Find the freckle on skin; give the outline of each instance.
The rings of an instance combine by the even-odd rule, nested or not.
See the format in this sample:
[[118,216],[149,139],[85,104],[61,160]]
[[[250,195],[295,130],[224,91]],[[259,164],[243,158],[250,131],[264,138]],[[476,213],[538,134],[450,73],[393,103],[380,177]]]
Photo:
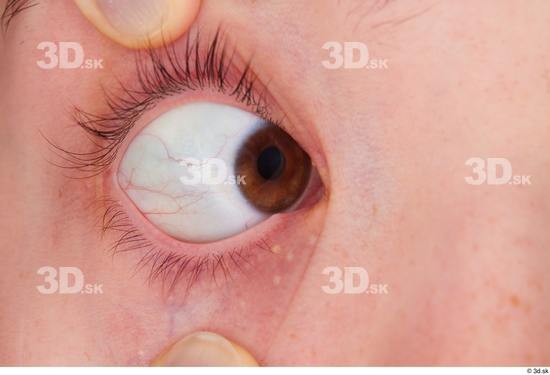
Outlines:
[[281,246],[279,245],[275,245],[271,247],[271,251],[276,254],[279,254],[281,251]]
[[510,298],[510,303],[515,307],[519,307],[521,303],[519,299],[516,295],[512,295]]

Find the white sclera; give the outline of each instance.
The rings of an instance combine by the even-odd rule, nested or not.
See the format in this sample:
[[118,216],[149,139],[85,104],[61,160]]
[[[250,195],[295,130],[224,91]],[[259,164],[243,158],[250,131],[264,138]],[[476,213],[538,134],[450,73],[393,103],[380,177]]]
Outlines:
[[228,180],[234,175],[235,161],[239,151],[248,137],[265,125],[264,121],[253,114],[231,106],[212,103],[198,102],[177,107],[156,118],[132,140],[120,164],[117,174],[119,184],[138,209],[160,230],[179,240],[198,243],[211,242],[235,235],[266,219],[268,215],[259,211],[248,202],[236,184],[229,180],[212,184],[213,180],[201,180],[197,183],[189,182],[201,169],[193,165],[194,160],[206,163],[210,157],[225,163]]

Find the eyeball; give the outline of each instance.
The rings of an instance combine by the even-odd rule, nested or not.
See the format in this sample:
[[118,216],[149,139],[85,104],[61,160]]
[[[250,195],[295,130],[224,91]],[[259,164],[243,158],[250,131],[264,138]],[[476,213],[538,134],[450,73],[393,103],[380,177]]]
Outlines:
[[312,168],[310,157],[291,137],[278,126],[251,113],[232,106],[207,102],[194,102],[173,109],[161,115],[140,131],[130,143],[121,159],[117,172],[118,184],[141,213],[155,226],[168,235],[182,241],[197,243],[213,242],[236,235],[265,220],[273,214],[291,209],[302,197],[310,180]]

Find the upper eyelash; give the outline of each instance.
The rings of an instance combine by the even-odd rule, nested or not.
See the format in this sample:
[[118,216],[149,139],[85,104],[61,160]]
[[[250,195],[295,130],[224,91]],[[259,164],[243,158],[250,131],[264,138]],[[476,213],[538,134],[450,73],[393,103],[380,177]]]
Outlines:
[[264,98],[264,91],[258,93],[256,86],[257,76],[252,72],[250,60],[234,80],[230,74],[233,64],[235,52],[228,55],[225,40],[219,27],[214,36],[208,44],[207,53],[202,53],[201,37],[199,31],[193,39],[188,33],[183,52],[178,51],[174,44],[155,49],[150,49],[137,53],[135,61],[138,88],[131,88],[119,82],[119,93],[104,91],[106,105],[109,111],[102,114],[93,114],[75,106],[73,113],[73,118],[77,125],[92,137],[92,152],[77,152],[63,148],[44,137],[64,164],[58,167],[77,170],[80,174],[77,178],[86,178],[96,176],[109,167],[116,158],[119,147],[140,117],[164,98],[189,91],[204,90],[207,86],[244,104],[265,120],[278,124],[271,116]]

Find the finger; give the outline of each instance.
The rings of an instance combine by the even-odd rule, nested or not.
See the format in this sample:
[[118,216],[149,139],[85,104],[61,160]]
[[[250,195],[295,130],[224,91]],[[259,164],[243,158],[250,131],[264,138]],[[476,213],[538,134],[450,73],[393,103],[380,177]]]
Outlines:
[[244,349],[240,346],[215,333],[207,332],[197,332],[183,338],[173,345],[152,362],[152,366],[258,366],[256,360]]
[[75,0],[76,5],[84,15],[98,30],[111,39],[125,47],[134,48],[157,47],[164,43],[169,43],[175,40],[188,30],[199,12],[200,0]]

